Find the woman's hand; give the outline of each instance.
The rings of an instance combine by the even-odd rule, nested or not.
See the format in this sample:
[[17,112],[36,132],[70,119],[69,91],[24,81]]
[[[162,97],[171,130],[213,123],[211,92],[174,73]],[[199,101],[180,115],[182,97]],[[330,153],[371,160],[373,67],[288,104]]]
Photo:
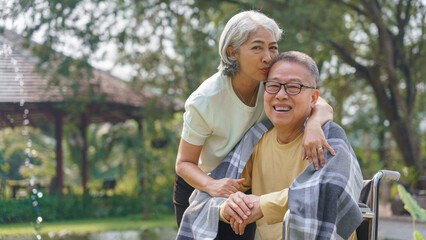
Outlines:
[[308,121],[305,127],[304,136],[302,142],[303,147],[302,148],[302,158],[314,163],[314,166],[317,171],[319,168],[319,164],[324,167],[325,161],[324,151],[323,148],[327,149],[332,155],[335,155],[335,152],[327,142],[324,135],[323,131],[321,127],[321,124],[315,121]]
[[238,191],[239,187],[243,183],[245,179],[238,179],[225,178],[216,180],[214,179],[210,180],[204,188],[207,193],[214,197],[225,197],[227,198],[232,194]]

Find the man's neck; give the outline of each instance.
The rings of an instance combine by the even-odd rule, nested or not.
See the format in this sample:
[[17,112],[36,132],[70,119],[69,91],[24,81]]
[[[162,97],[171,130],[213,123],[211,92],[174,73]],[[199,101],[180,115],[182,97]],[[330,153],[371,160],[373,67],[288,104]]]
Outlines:
[[291,142],[296,139],[299,135],[303,133],[303,126],[301,127],[294,128],[280,127],[276,127],[277,135],[277,140],[279,144],[284,145],[282,144],[287,144]]

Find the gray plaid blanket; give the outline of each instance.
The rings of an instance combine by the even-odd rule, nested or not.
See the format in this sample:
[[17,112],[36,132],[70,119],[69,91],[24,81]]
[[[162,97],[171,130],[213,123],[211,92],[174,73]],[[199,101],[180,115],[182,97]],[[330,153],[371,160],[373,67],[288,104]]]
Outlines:
[[336,153],[335,157],[327,153],[325,166],[319,171],[316,171],[311,163],[293,182],[289,190],[289,198],[288,203],[289,209],[285,217],[285,221],[283,229],[283,239],[348,239],[354,230],[358,227],[362,220],[362,215],[358,206],[358,201],[362,187],[363,179],[361,171],[355,155],[346,137],[344,130],[338,125],[332,122],[329,122],[322,127],[327,140]]
[[[333,229],[343,227],[345,228],[341,230],[337,230],[340,236],[350,235],[356,228],[359,224],[357,214],[361,214],[356,203],[360,193],[362,181],[362,176],[356,159],[343,131],[338,125],[332,122],[328,122],[323,126],[324,132],[328,142],[336,150],[336,156],[333,156],[327,152],[326,157],[327,164],[319,172],[315,171],[311,163],[297,179],[303,184],[308,184],[303,186],[298,190],[302,191],[304,187],[309,187],[309,191],[313,190],[316,195],[305,193],[302,201],[296,200],[292,207],[299,208],[301,212],[307,206],[318,209],[308,211],[318,213],[314,218],[318,222],[323,224],[316,225],[312,224],[306,231],[313,234],[317,233],[321,234],[325,227]],[[180,228],[176,239],[180,240],[191,239],[214,239],[217,235],[219,219],[219,206],[227,199],[211,197],[207,193],[195,190],[191,196],[190,201],[190,205],[184,214]],[[268,119],[251,128],[237,145],[217,168],[211,172],[211,177],[218,179],[227,177],[236,179],[239,178],[247,161],[251,155],[254,147],[258,142],[264,133],[268,131],[273,125]],[[347,156],[351,156],[350,163],[344,164],[348,169],[341,170],[337,167],[331,170],[343,174],[343,179],[345,195],[350,197],[352,201],[344,201],[339,197],[334,205],[328,203],[328,195],[334,193],[335,185],[331,184],[321,184],[329,181],[329,174],[321,175],[326,177],[314,182],[310,186],[309,176],[314,179],[317,175],[329,166],[329,162],[333,159],[338,163],[342,161],[347,162]],[[293,229],[304,230],[301,228],[297,228],[297,224],[305,220],[310,221],[309,215],[299,215],[291,210],[292,215],[290,219],[296,219],[300,221],[290,221],[289,232],[292,233]],[[355,173],[351,173],[351,168],[347,167],[352,163],[356,164]],[[350,221],[354,221],[355,227],[346,227]],[[342,214],[347,213],[356,212],[354,216]],[[289,209],[292,198],[289,192]],[[332,217],[325,217],[331,214],[335,216],[333,222]],[[305,239],[303,234],[301,238],[297,237],[292,239]],[[350,152],[341,155],[340,151]],[[347,206],[341,205],[348,202],[351,203]],[[340,147],[340,145],[345,143],[346,147]],[[319,200],[319,195],[323,198]],[[307,204],[304,200],[309,200]],[[314,236],[309,239],[315,239]],[[323,186],[329,187],[324,189]],[[350,202],[354,201],[355,205]],[[322,205],[318,205],[320,201]],[[299,216],[295,218],[292,216]]]

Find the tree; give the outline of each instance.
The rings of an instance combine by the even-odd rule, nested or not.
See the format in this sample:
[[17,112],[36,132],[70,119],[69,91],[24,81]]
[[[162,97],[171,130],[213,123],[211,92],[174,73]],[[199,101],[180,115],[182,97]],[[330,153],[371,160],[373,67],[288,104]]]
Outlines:
[[[267,1],[261,2],[249,0],[180,1],[176,0],[118,1],[113,0],[95,1],[40,1],[30,6],[25,0],[16,11],[33,19],[27,24],[24,34],[30,38],[33,33],[42,30],[45,36],[44,45],[57,46],[65,43],[63,36],[72,36],[81,42],[81,59],[85,61],[92,59],[102,43],[115,42],[120,58],[119,63],[131,65],[135,70],[132,74],[132,79],[135,86],[139,88],[149,86],[157,90],[165,96],[184,99],[196,88],[201,81],[213,73],[218,63],[217,40],[226,20],[239,11],[251,9],[259,9],[276,20],[285,29],[285,37],[280,43],[280,50],[299,50],[312,55],[324,72],[337,55],[338,68],[331,66],[335,73],[327,74],[325,78],[367,83],[371,88],[379,107],[389,124],[379,123],[379,127],[392,133],[406,165],[415,167],[424,175],[424,163],[418,134],[420,122],[425,117],[424,94],[425,88],[423,63],[426,57],[423,48],[425,38],[425,7],[423,1],[403,0],[382,1],[378,0],[327,0],[313,1],[307,0]],[[363,91],[347,85],[349,96]],[[347,101],[348,97],[341,96],[342,101]],[[372,114],[380,119],[381,114]]]
[[[424,68],[420,65],[426,58],[423,50],[425,31],[425,7],[421,1],[380,1],[372,0],[354,1],[334,0],[332,4],[324,1],[312,3],[303,0],[304,8],[317,7],[323,10],[322,21],[315,15],[309,15],[303,11],[295,15],[300,18],[309,19],[306,25],[299,25],[304,31],[308,31],[325,46],[324,51],[332,50],[339,58],[343,62],[355,69],[357,75],[367,81],[373,88],[380,109],[390,124],[390,129],[392,133],[406,164],[417,167],[420,173],[424,173],[424,164],[418,137],[416,133],[415,106],[421,102],[417,101],[418,89],[424,92]],[[331,21],[342,24],[336,27]],[[342,15],[339,20],[338,15]]]

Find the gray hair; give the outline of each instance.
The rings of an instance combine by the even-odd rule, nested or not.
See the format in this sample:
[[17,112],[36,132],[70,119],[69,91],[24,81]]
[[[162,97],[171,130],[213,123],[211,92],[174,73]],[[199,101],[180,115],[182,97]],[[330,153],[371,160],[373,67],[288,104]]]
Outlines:
[[309,71],[314,80],[315,88],[317,84],[319,76],[319,71],[317,66],[314,60],[308,55],[304,53],[296,51],[286,51],[288,52],[283,52],[276,56],[276,57],[270,64],[270,69],[275,64],[280,61],[297,63],[302,65],[306,67]]
[[251,10],[242,12],[235,15],[228,21],[221,35],[219,43],[219,52],[221,59],[218,69],[220,71],[226,76],[233,77],[239,71],[239,67],[235,57],[230,56],[226,53],[229,45],[236,51],[238,51],[239,47],[248,39],[250,34],[255,33],[260,26],[272,32],[276,40],[279,41],[281,37],[282,31],[274,20],[259,12]]

